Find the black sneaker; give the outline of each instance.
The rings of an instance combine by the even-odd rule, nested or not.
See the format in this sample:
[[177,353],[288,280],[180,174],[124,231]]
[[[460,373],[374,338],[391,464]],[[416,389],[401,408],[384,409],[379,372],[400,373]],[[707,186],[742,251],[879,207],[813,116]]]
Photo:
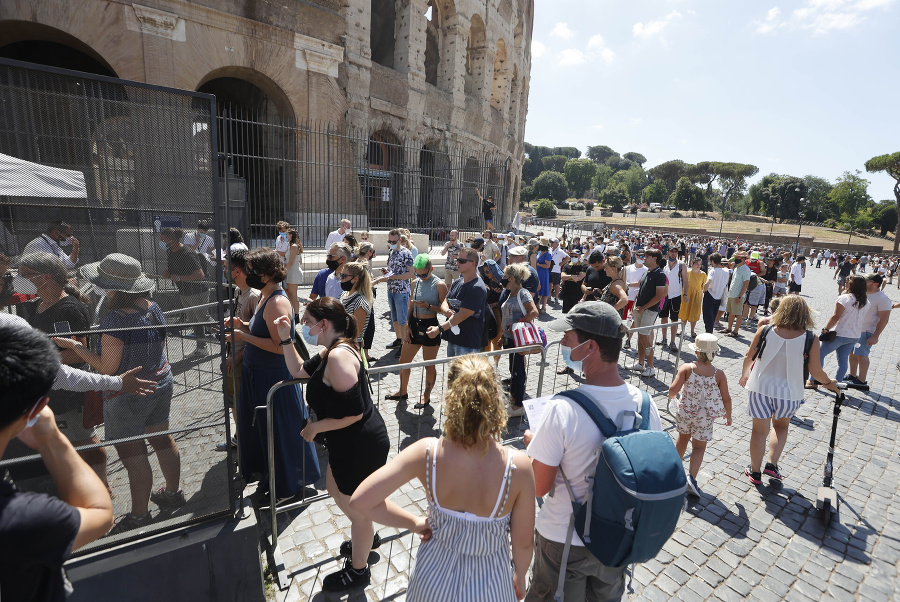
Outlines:
[[[340,556],[348,559],[352,557],[352,541],[347,540],[343,542],[340,546],[339,550]],[[372,550],[379,548],[382,543],[382,541],[379,534],[376,532],[373,539],[372,546]]]
[[777,466],[777,465],[767,462],[764,467],[763,473],[771,478],[776,480],[782,482],[783,478]]
[[345,561],[343,569],[334,573],[327,575],[323,580],[323,591],[345,591],[345,590],[365,587],[370,584],[371,577],[371,573],[368,565],[361,570],[357,570],[353,568],[350,559]]
[[109,533],[111,535],[115,535],[149,526],[153,523],[152,513],[148,512],[144,515],[140,516],[135,516],[130,513],[128,513],[117,523],[113,526]]
[[667,339],[663,338],[661,340],[656,342],[657,345],[660,345],[665,347],[668,343]]
[[856,384],[860,382],[855,376],[851,375],[848,375],[844,377],[843,381],[851,385]]
[[390,344],[386,346],[386,349],[396,349],[401,347],[402,345],[402,341],[398,338]]
[[743,473],[748,476],[750,483],[754,485],[762,485],[762,477],[760,472],[753,472],[748,464]]
[[162,509],[176,509],[182,507],[187,503],[182,489],[179,489],[173,492],[164,487],[150,494],[150,500]]
[[702,494],[697,483],[695,478],[691,475],[687,475],[688,494],[699,498]]

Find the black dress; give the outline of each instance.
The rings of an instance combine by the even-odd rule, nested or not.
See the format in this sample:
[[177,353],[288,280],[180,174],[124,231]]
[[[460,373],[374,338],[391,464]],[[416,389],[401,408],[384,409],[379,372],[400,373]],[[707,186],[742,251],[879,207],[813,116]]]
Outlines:
[[340,492],[349,497],[364,479],[386,464],[390,444],[385,424],[380,414],[373,404],[367,383],[367,373],[361,362],[358,373],[358,382],[346,392],[338,392],[322,381],[328,357],[324,357],[314,370],[307,385],[307,402],[315,413],[318,420],[329,418],[338,419],[363,414],[360,420],[344,428],[321,433],[325,440],[332,474]]

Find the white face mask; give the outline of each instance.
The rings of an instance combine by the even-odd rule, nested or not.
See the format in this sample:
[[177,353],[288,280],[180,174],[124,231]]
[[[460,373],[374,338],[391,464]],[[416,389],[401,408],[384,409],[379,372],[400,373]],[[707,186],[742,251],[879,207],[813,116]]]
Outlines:
[[[25,426],[19,434],[29,429],[34,426],[38,420],[40,415],[40,411],[28,420]],[[40,399],[32,408],[28,413],[29,414],[33,412],[41,402]]]

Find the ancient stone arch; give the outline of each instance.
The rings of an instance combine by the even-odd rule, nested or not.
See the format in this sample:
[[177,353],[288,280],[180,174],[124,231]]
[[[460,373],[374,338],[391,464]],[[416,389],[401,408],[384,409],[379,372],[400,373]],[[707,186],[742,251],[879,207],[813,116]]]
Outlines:
[[497,47],[494,59],[493,70],[493,78],[490,102],[492,107],[502,112],[506,108],[507,93],[510,83],[510,71],[508,67],[508,58],[506,44],[505,40],[501,39],[497,41]]
[[484,22],[479,14],[473,14],[471,22],[467,45],[465,68],[465,94],[481,98],[484,96],[485,76],[487,53],[486,32]]

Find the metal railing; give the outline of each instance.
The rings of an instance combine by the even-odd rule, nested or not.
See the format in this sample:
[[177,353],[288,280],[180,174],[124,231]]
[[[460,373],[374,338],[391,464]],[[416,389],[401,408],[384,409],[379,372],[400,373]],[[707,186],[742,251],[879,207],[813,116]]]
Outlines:
[[[273,404],[275,392],[284,387],[304,384],[307,379],[295,379],[277,383],[269,390],[265,406],[257,406],[254,411],[266,410],[269,505],[258,506],[257,511],[269,512],[269,527],[271,532],[267,552],[272,573],[281,589],[288,587],[287,574],[279,544],[277,521],[278,514],[308,506],[316,502],[327,500],[330,496],[326,491],[308,497],[305,489],[297,496],[279,504],[275,497],[274,467],[275,463]],[[537,381],[531,390],[533,398],[542,396],[546,387],[553,392],[569,387],[568,376],[565,383],[556,384],[559,376],[556,369],[560,364],[559,341],[552,341],[544,347],[538,345],[487,352],[476,354],[485,357],[507,356],[525,351],[536,352],[532,357],[539,360]],[[367,372],[375,406],[381,408],[383,375],[398,373],[403,370],[422,370],[422,380],[428,367],[445,367],[457,358],[449,357],[372,368]],[[681,354],[683,347],[685,322],[679,321],[630,329],[629,334],[653,334],[659,330],[675,327],[680,329],[678,352],[672,353],[675,357],[665,363],[672,368],[659,370],[657,378],[664,385],[672,383],[681,363]],[[423,434],[421,430],[422,420],[417,421],[419,429],[412,437],[416,440],[439,433],[443,417],[442,409],[429,431]],[[668,386],[662,392],[643,379],[631,382],[640,388],[647,390],[652,398],[667,394]],[[514,445],[522,441],[522,434],[502,440],[502,445]],[[509,421],[512,426],[523,431],[526,423],[523,416],[517,422]],[[623,352],[620,356],[624,371],[628,371],[628,355]],[[398,432],[396,446],[398,452],[403,442],[402,434]],[[547,368],[552,368],[552,380],[546,377]],[[439,383],[447,380],[438,378],[435,383],[435,392]],[[425,409],[419,411],[418,418],[423,417]],[[634,374],[626,374],[625,378],[631,380]],[[664,409],[671,414],[668,402]],[[403,429],[398,420],[398,431]]]
[[[271,571],[277,582],[280,589],[286,589],[288,583],[282,554],[280,550],[277,525],[277,514],[307,506],[315,502],[327,500],[330,496],[326,491],[307,498],[305,487],[301,492],[299,501],[296,496],[279,506],[276,499],[275,474],[274,469],[275,463],[273,401],[275,393],[282,388],[289,386],[303,386],[309,379],[294,379],[280,382],[272,386],[267,395],[265,406],[254,407],[254,419],[260,410],[266,410],[267,452],[269,497],[267,506],[259,506],[256,510],[269,512],[271,536],[267,552]],[[382,375],[407,370],[437,366],[445,366],[455,360],[456,356],[373,368],[368,371],[369,377]],[[546,361],[547,350],[550,346],[533,345],[526,347],[520,347],[476,354],[485,357],[495,357],[524,352],[540,352],[541,362],[537,384],[537,396],[541,395],[544,379],[544,368],[549,365]],[[379,407],[380,395],[376,395],[375,406]],[[376,390],[380,392],[380,380]],[[305,458],[303,464],[305,482]],[[519,419],[520,426],[524,420]]]

